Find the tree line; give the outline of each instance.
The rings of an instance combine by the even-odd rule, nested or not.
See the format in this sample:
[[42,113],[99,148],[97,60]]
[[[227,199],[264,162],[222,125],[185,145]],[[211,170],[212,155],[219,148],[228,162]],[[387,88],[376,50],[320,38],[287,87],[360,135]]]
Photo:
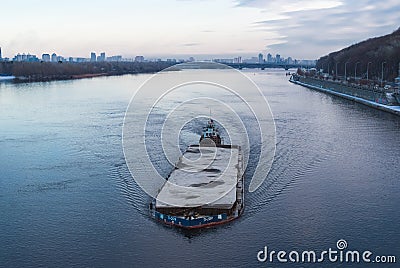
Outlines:
[[400,28],[391,34],[380,37],[369,39],[360,43],[351,46],[339,51],[331,53],[330,54],[319,59],[316,66],[318,70],[322,69],[326,72],[336,76],[336,69],[339,76],[344,76],[346,70],[347,76],[356,76],[366,79],[368,70],[368,79],[380,80],[382,77],[382,69],[383,71],[383,79],[387,81],[392,81],[399,75],[398,72],[400,60]]
[[161,62],[90,62],[80,63],[60,62],[56,63],[50,62],[0,62],[0,74],[7,74],[12,75],[18,78],[31,80],[34,81],[41,81],[65,79],[70,79],[78,77],[82,75],[98,74],[99,75],[116,75],[142,73],[151,73],[160,71],[173,65],[173,63],[159,61]]

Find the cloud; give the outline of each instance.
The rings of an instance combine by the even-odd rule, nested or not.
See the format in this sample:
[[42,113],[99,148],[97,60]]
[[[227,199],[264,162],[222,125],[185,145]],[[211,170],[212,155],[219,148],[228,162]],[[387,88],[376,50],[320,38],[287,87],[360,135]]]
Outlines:
[[[303,57],[315,58],[355,43],[372,37],[390,33],[400,26],[400,7],[397,0],[390,0],[382,2],[376,0],[352,1],[348,0],[344,1],[307,1],[303,0],[299,1],[289,0],[262,1],[258,0],[239,0],[235,6],[261,9],[265,19],[258,21],[254,21],[252,24],[253,29],[261,32],[267,36],[266,43],[267,50],[281,54],[292,55],[300,52]],[[274,39],[269,37],[274,35]]]
[[186,44],[182,44],[182,46],[189,47],[195,46],[199,46],[201,44],[199,43],[184,43]]
[[340,6],[343,4],[343,1],[335,0],[316,0],[312,1],[308,0],[288,0],[284,1],[280,0],[267,1],[259,0],[238,0],[236,4],[237,7],[251,7],[260,8],[268,10],[273,10],[276,12],[290,12],[312,10],[316,10],[332,8]]

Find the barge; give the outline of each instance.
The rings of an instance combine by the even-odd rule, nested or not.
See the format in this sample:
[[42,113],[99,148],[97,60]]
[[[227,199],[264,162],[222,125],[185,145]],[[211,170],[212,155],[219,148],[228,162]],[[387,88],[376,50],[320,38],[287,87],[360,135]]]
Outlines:
[[203,228],[223,224],[238,218],[242,213],[244,209],[244,167],[242,151],[240,146],[236,145],[226,145],[222,144],[222,139],[212,119],[210,119],[204,128],[199,143],[195,145],[190,145],[176,163],[174,168],[167,178],[167,180],[159,191],[157,197],[150,203],[150,213],[151,217],[160,222],[169,225],[187,229]]

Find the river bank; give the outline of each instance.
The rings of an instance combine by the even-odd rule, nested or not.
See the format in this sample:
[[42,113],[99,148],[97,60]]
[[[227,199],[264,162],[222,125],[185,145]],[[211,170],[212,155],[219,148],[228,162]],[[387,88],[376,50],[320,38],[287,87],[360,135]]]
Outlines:
[[14,82],[20,83],[31,82],[41,82],[63,80],[67,80],[98,77],[101,76],[115,76],[127,74],[156,73],[175,64],[171,62],[93,62],[77,63],[61,62],[57,63],[49,62],[0,62],[0,74],[6,75]]
[[[363,104],[373,108],[377,109],[397,115],[400,115],[400,105],[389,105],[381,103],[358,96],[354,89],[352,90],[352,94],[347,94],[348,88],[345,88],[343,85],[335,84],[334,83],[335,87],[329,87],[330,84],[327,84],[327,81],[321,81],[321,83],[311,83],[314,82],[318,82],[318,80],[314,79],[311,81],[303,79],[298,76],[295,78],[292,76],[289,81],[295,84],[299,85],[333,95],[340,97]],[[387,104],[386,95],[384,92],[379,92],[379,97],[377,100],[381,101],[385,101]],[[370,93],[373,94],[372,99],[377,96],[377,92]],[[358,91],[363,91],[365,90],[358,89]],[[369,92],[366,93],[370,94]]]

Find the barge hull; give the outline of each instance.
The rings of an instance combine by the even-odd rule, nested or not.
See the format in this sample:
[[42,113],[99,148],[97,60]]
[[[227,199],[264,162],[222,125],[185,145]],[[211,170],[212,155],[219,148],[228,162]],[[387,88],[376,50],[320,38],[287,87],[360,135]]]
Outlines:
[[194,229],[209,228],[220,225],[226,224],[234,220],[238,219],[241,215],[243,213],[241,213],[236,217],[232,218],[215,222],[208,223],[200,225],[186,226],[180,225],[175,223],[164,221],[159,219],[155,219],[159,222],[172,227],[177,227],[185,229],[193,230]]

